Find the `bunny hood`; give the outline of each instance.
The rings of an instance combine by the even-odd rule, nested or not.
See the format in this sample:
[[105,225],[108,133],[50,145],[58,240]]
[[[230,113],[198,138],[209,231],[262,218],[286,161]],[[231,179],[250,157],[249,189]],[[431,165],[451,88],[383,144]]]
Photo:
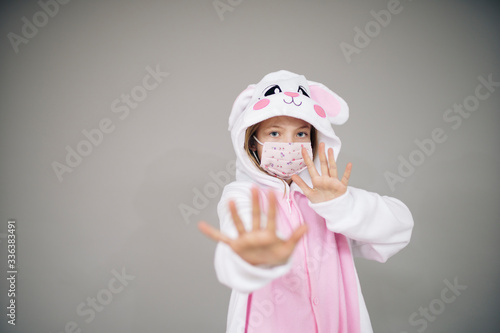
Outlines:
[[[229,127],[236,156],[236,180],[247,181],[255,181],[261,184],[274,187],[281,187],[283,183],[280,179],[263,172],[254,165],[244,148],[246,131],[248,127],[265,120],[277,116],[288,116],[301,119],[312,125],[317,131],[317,143],[325,141],[326,149],[332,147],[336,160],[342,144],[332,128],[332,124],[341,125],[347,121],[349,114],[347,103],[340,97],[322,84],[307,80],[304,76],[283,70],[265,75],[259,83],[250,85],[238,96],[233,105],[231,114],[229,118]],[[298,174],[311,187],[310,174],[307,169]],[[314,156],[315,167],[320,170],[319,156]],[[295,190],[301,190],[293,183],[291,184],[296,186]]]

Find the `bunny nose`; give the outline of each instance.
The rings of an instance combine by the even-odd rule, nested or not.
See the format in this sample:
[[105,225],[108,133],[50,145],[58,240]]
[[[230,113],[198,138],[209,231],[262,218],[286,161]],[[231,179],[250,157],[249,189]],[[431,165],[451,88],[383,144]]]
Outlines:
[[298,93],[294,92],[285,92],[284,94],[291,97],[298,97],[299,95]]

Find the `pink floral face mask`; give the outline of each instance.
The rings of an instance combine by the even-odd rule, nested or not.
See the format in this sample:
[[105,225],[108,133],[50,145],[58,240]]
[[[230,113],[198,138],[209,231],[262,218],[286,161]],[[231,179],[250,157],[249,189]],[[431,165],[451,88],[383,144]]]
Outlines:
[[[302,147],[305,147],[311,160],[312,158],[312,148],[310,142],[269,142],[261,143],[254,135],[254,138],[259,144],[263,146],[262,155],[260,166],[270,174],[287,180],[291,178],[291,176],[300,172],[306,168],[306,166],[301,151]],[[252,152],[258,161],[258,159],[254,151]]]

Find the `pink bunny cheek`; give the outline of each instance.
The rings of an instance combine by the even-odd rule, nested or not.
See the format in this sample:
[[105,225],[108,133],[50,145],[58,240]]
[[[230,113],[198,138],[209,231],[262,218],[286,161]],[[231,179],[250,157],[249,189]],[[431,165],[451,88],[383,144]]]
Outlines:
[[323,108],[320,106],[316,104],[315,106],[314,104],[314,108],[315,112],[321,117],[324,118],[326,117],[326,114]]
[[265,108],[270,102],[270,100],[268,99],[263,99],[259,101],[253,106],[254,111],[255,110],[259,110]]

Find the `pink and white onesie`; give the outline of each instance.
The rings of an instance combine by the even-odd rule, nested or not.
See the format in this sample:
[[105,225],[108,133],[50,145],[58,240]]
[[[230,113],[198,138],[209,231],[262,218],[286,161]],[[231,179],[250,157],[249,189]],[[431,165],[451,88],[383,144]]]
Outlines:
[[[221,232],[235,239],[237,235],[228,207],[228,199],[235,199],[239,215],[248,231],[251,227],[251,207],[250,187],[259,185],[262,213],[267,212],[267,191],[274,190],[279,204],[276,224],[278,236],[287,239],[300,224],[306,223],[309,231],[301,238],[288,262],[280,266],[269,267],[251,265],[236,254],[224,243],[218,242],[215,255],[215,269],[219,281],[232,289],[227,321],[227,333],[337,333],[366,333],[373,332],[356,271],[353,258],[360,257],[383,262],[409,244],[413,225],[413,218],[408,208],[400,200],[349,186],[345,194],[329,201],[312,204],[294,182],[289,186],[281,180],[258,169],[252,162],[244,148],[245,132],[248,127],[274,116],[288,116],[301,119],[309,123],[318,131],[318,142],[325,142],[327,149],[332,146],[336,160],[342,143],[334,132],[331,124],[340,125],[347,121],[349,114],[348,106],[343,99],[322,84],[306,80],[304,76],[285,71],[278,71],[267,75],[257,84],[252,84],[236,98],[229,120],[229,127],[236,155],[236,180],[225,187],[218,208]],[[298,174],[311,187],[313,186],[307,169]],[[314,161],[316,168],[320,170],[319,158],[315,156]]]

